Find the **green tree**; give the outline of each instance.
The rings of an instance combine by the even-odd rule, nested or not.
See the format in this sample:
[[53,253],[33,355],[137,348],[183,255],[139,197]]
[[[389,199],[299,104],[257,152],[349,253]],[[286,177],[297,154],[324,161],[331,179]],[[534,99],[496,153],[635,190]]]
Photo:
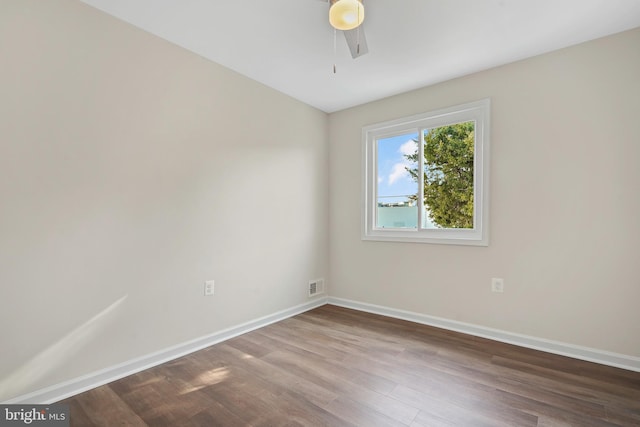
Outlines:
[[[465,122],[431,129],[424,135],[424,201],[428,208],[431,221],[441,228],[473,228],[473,204],[474,126],[474,122]],[[404,156],[416,166],[419,160],[417,150],[415,154]],[[414,180],[418,181],[418,172],[417,168],[406,168]]]

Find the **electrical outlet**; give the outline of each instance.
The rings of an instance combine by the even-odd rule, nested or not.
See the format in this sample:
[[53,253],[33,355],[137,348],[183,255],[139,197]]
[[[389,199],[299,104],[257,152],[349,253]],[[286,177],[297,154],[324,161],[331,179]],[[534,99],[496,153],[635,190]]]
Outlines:
[[214,280],[207,280],[209,281],[205,281],[204,294],[206,296],[213,296],[215,287],[214,286]]
[[492,292],[501,293],[505,292],[504,291],[504,279],[500,278],[492,278],[491,284],[491,288]]

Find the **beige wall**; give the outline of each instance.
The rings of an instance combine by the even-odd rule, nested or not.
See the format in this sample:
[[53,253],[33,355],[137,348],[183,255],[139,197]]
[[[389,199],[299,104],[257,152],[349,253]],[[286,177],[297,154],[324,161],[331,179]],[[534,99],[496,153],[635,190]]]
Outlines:
[[[640,138],[636,126],[640,112],[640,29],[635,30],[339,112],[330,116],[330,255],[332,296],[370,303],[631,356],[640,356],[640,166]],[[361,126],[485,98],[492,98],[490,244],[488,248],[360,241]],[[505,294],[490,293],[490,277],[505,278]]]
[[[2,0],[0,10],[0,401],[227,328],[307,301],[307,280],[328,275],[328,136],[327,115],[73,0]],[[202,296],[205,279],[216,279],[216,296],[210,299]]]

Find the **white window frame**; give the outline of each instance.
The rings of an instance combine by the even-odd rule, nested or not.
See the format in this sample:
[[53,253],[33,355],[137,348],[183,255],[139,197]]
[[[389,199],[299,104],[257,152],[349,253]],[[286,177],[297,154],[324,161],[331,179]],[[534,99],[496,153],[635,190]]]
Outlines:
[[[489,192],[490,98],[477,101],[412,116],[370,125],[363,127],[362,132],[363,155],[362,174],[362,240],[465,245],[489,246]],[[409,133],[418,133],[420,141],[418,151],[422,156],[424,149],[423,130],[468,121],[475,121],[474,170],[474,227],[470,229],[421,229],[422,213],[421,205],[424,184],[422,179],[418,184],[418,229],[390,228],[376,228],[377,184],[377,140]],[[419,161],[419,176],[423,176],[423,161]]]

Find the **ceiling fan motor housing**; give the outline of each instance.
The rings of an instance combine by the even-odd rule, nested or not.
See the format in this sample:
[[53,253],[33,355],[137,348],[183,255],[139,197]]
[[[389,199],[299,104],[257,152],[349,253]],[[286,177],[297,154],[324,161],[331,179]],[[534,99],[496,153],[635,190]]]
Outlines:
[[329,21],[334,28],[345,31],[357,28],[364,20],[364,8],[362,0],[330,0]]

